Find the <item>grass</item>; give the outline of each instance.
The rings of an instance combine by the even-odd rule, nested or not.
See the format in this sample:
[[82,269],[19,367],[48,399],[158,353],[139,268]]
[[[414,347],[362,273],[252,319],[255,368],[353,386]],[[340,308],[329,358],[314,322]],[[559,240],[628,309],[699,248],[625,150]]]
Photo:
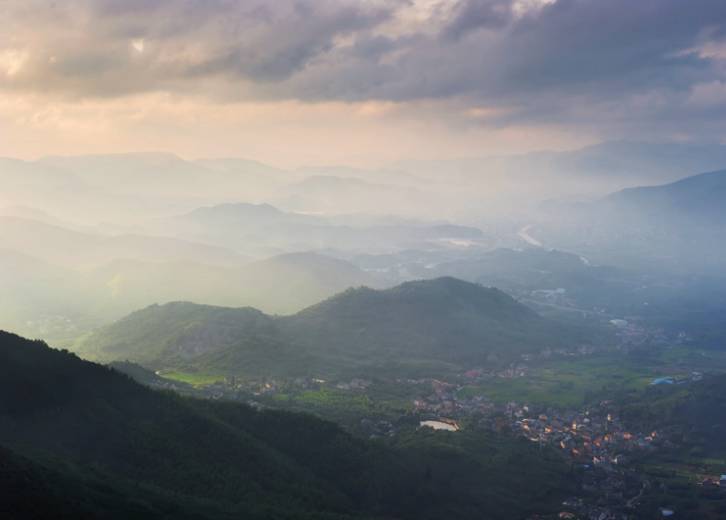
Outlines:
[[715,370],[726,370],[726,351],[710,350],[701,349],[682,346],[677,346],[663,350],[657,358],[663,363],[678,366],[685,366],[692,370],[708,371]]
[[327,387],[316,390],[306,390],[301,392],[279,393],[270,397],[271,404],[277,405],[289,410],[310,413],[331,420],[351,429],[357,428],[362,417],[394,420],[411,410],[413,398],[407,399],[390,396],[385,393],[378,395],[374,385],[365,391],[353,391]]
[[513,401],[566,408],[581,406],[593,398],[602,398],[608,388],[643,390],[652,380],[655,374],[647,368],[630,366],[619,359],[608,356],[598,356],[569,361],[553,362],[530,368],[527,376],[510,378],[494,378],[479,384],[466,386],[461,393],[462,398],[477,395],[483,395],[498,403]]
[[224,381],[225,377],[224,376],[205,373],[185,372],[177,371],[161,372],[159,375],[167,379],[189,384],[196,387],[201,387],[208,386],[221,381]]
[[677,510],[683,518],[697,518],[707,520],[723,519],[726,512],[726,495],[720,491],[701,488],[698,484],[704,477],[717,477],[724,466],[719,464],[726,462],[715,459],[691,459],[686,453],[650,454],[637,463],[638,471],[643,474],[648,476],[662,486],[656,485],[645,499],[644,509],[655,510],[657,506],[667,504]]
[[644,358],[630,357],[622,353],[609,353],[567,360],[549,361],[530,367],[527,376],[508,379],[496,378],[474,385],[468,385],[461,392],[462,397],[483,395],[498,403],[513,401],[564,408],[581,406],[593,399],[602,399],[616,391],[643,390],[656,378],[666,376],[688,376],[692,371],[715,372],[726,371],[726,353],[679,346],[650,351]]

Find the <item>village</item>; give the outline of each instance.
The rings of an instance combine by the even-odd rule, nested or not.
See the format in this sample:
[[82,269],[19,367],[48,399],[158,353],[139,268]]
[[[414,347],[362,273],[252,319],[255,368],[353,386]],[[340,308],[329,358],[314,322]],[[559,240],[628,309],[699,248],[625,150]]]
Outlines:
[[[507,366],[496,368],[470,368],[445,380],[433,378],[400,378],[384,382],[408,398],[395,404],[375,402],[381,395],[381,381],[372,377],[330,381],[321,378],[267,379],[252,381],[229,377],[196,390],[197,394],[207,398],[243,401],[256,408],[285,407],[309,411],[336,419],[333,408],[353,409],[347,404],[362,400],[372,403],[371,410],[360,413],[348,426],[355,433],[372,439],[394,437],[401,431],[414,426],[453,433],[466,429],[485,429],[520,437],[544,448],[558,450],[579,478],[580,492],[564,501],[558,518],[566,519],[619,520],[631,519],[643,499],[658,483],[638,470],[634,462],[646,455],[674,447],[667,431],[634,431],[619,417],[616,403],[608,400],[592,400],[577,406],[558,406],[514,400],[493,399],[484,391],[465,391],[488,384],[499,385],[508,381],[527,381],[533,378],[539,361],[553,359],[589,358],[594,352],[585,347],[575,352],[558,352],[545,350],[536,355],[526,355]],[[648,384],[653,386],[686,384],[699,381],[705,376],[699,370],[681,375],[655,377]],[[700,486],[726,497],[726,475],[704,476]],[[659,510],[663,518],[679,518],[677,510],[665,502]]]
[[[500,405],[480,395],[463,399],[459,398],[461,388],[454,384],[433,380],[431,384],[432,392],[425,397],[414,401],[415,411],[427,419],[420,425],[442,430],[457,431],[466,424],[510,432],[539,445],[558,449],[581,476],[581,495],[564,500],[559,519],[626,520],[632,517],[644,494],[657,484],[637,470],[631,461],[647,454],[674,447],[666,432],[653,431],[643,432],[630,430],[618,416],[613,401],[604,400],[577,410],[569,410],[531,405],[512,401]],[[726,497],[726,475],[713,475],[704,478],[699,484]],[[666,383],[656,378],[651,385],[684,383],[701,380],[703,374],[695,372],[689,376],[670,380]],[[499,377],[526,377],[526,366],[516,366],[500,374]],[[663,518],[678,518],[677,511],[664,504],[659,510]]]

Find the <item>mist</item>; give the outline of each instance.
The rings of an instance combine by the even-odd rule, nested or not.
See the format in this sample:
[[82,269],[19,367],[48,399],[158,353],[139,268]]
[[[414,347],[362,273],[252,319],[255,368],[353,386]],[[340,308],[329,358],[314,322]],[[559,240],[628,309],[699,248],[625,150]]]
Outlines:
[[[481,282],[491,276],[489,262],[506,249],[524,259],[552,251],[582,257],[588,268],[609,267],[632,271],[629,276],[662,274],[665,285],[685,277],[723,277],[723,192],[724,174],[692,175],[721,165],[726,153],[722,146],[657,145],[620,142],[577,150],[451,161],[399,163],[373,170],[350,166],[328,166],[282,169],[248,158],[187,160],[169,153],[150,153],[49,157],[34,161],[4,159],[0,173],[4,187],[0,210],[3,268],[3,327],[34,336],[49,337],[67,346],[85,333],[148,305],[179,301],[235,307],[250,306],[272,313],[294,313],[352,286],[389,287],[408,280],[459,274],[458,263],[483,263],[463,278]],[[561,288],[545,280],[533,280],[520,289],[531,292]],[[494,267],[512,279],[526,277],[513,264]]]
[[228,518],[551,519],[722,518],[726,509],[726,31],[726,2],[715,0],[275,0],[62,0],[0,1],[0,318],[0,514],[15,518]]

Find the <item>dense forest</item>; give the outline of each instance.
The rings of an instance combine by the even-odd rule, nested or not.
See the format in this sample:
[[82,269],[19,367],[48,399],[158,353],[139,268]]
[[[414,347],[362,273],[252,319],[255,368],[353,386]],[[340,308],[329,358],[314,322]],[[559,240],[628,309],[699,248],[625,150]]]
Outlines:
[[0,333],[0,478],[3,494],[13,499],[0,502],[10,518],[41,518],[58,509],[71,518],[229,518],[242,515],[246,518],[390,518],[417,519],[449,517],[463,518],[514,518],[541,511],[552,511],[573,485],[569,467],[552,451],[490,432],[460,435],[414,429],[387,443],[355,439],[334,424],[307,415],[268,410],[259,411],[242,404],[197,400],[148,389],[113,369],[85,361],[65,351],[53,350],[40,341],[29,341],[7,333]]

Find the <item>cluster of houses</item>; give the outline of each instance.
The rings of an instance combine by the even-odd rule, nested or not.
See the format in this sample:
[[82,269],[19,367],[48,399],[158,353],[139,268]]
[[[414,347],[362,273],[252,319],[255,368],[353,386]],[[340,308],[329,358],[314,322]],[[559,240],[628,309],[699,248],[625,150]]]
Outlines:
[[336,384],[336,388],[340,390],[353,391],[363,391],[372,385],[372,381],[358,378],[354,378],[349,382],[340,382]]
[[674,337],[663,330],[643,326],[636,321],[632,321],[624,319],[614,319],[609,322],[616,330],[616,334],[620,342],[621,347],[627,349],[642,347],[646,347],[671,345],[674,343],[684,343],[690,340],[686,335],[681,333]]
[[[593,408],[581,411],[560,412],[549,410],[544,413],[531,412],[527,406],[510,406],[512,429],[531,441],[559,448],[568,458],[582,470],[582,492],[586,498],[576,497],[566,500],[563,504],[564,509],[558,518],[606,520],[626,520],[633,517],[632,512],[651,483],[636,471],[629,467],[629,459],[634,452],[652,450],[668,442],[656,431],[641,433],[629,431],[614,413],[610,402],[604,401]],[[662,509],[667,513],[671,509]]]
[[438,418],[470,416],[474,414],[490,414],[496,411],[496,406],[492,401],[483,396],[475,396],[468,398],[462,398],[458,395],[462,386],[438,380],[431,380],[431,386],[432,392],[426,396],[413,400],[413,407],[415,413],[434,416]]
[[726,474],[723,474],[719,477],[715,476],[711,476],[707,477],[702,480],[701,485],[704,487],[713,489],[718,488],[726,492]]
[[512,429],[534,442],[557,446],[575,460],[587,466],[596,466],[608,470],[627,464],[628,454],[634,450],[650,450],[661,441],[657,431],[646,433],[634,433],[628,430],[609,408],[609,402],[603,402],[596,409],[573,412],[562,412],[552,411],[535,415],[531,414],[526,406],[521,407],[513,412]]
[[[560,450],[581,472],[583,498],[573,498],[566,503],[560,518],[581,518],[603,520],[618,520],[630,518],[649,483],[629,465],[629,459],[637,452],[652,451],[669,442],[657,431],[641,433],[629,430],[616,415],[611,402],[604,401],[588,409],[576,411],[537,408],[514,402],[497,404],[482,396],[461,397],[461,387],[455,384],[433,380],[431,384],[431,393],[414,401],[414,407],[421,417],[433,418],[420,424],[439,429],[455,431],[460,427],[454,420],[478,416],[480,424],[497,429],[505,428],[543,446],[551,446]],[[467,377],[487,377],[477,371],[469,373]],[[457,427],[443,427],[452,424]]]

